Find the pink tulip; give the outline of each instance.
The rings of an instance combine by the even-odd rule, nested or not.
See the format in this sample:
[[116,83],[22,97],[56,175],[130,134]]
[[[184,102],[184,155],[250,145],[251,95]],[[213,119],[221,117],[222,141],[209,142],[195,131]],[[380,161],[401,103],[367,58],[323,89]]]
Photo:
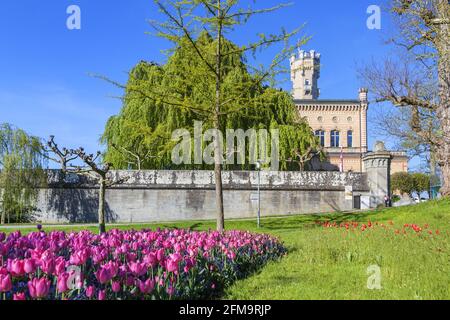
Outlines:
[[96,290],[94,286],[90,286],[86,288],[86,296],[89,298],[93,298],[95,296]]
[[175,288],[173,286],[169,285],[169,286],[166,290],[166,292],[170,295],[168,296],[173,296],[175,293]]
[[12,288],[12,281],[10,276],[8,275],[1,275],[0,273],[0,292],[9,292]]
[[73,265],[78,265],[76,266],[84,265],[87,261],[89,257],[90,253],[88,249],[84,249],[77,251],[71,255],[70,259],[70,263]]
[[66,271],[66,262],[64,258],[65,257],[57,257],[55,261],[55,275],[57,275],[58,276]]
[[13,295],[13,300],[16,301],[24,301],[26,300],[26,296],[25,293],[17,293]]
[[155,253],[152,252],[150,253],[144,257],[144,262],[148,264],[147,265],[151,267],[155,267],[157,264],[158,259]]
[[12,260],[7,261],[9,262],[8,270],[14,275],[12,276],[20,277],[25,275],[24,265],[24,261],[23,260],[15,259],[11,261]]
[[55,260],[52,258],[48,257],[41,259],[41,267],[42,271],[49,275],[53,274],[53,273],[55,270]]
[[117,293],[121,291],[121,286],[120,282],[116,281],[113,281],[112,284],[112,291],[115,293]]
[[13,295],[13,301],[26,301],[26,297],[25,293],[17,293]]
[[107,268],[105,268],[101,267],[95,274],[95,275],[98,281],[102,284],[104,284],[108,282],[113,278],[110,272]]
[[179,263],[182,259],[181,255],[180,255],[177,253],[169,255],[169,258],[166,262],[166,268],[168,272],[177,272],[178,270],[178,265]]
[[37,279],[39,278],[34,278],[34,279],[28,282],[28,287],[30,295],[33,298],[43,298],[47,296],[51,285],[51,281],[45,278]]
[[163,249],[159,249],[157,252],[157,258],[159,262],[160,260],[160,262],[164,260],[165,254],[165,250]]
[[32,273],[34,273],[36,269],[36,264],[34,259],[26,259],[24,262],[24,271],[29,274]]
[[130,262],[129,265],[130,271],[137,276],[141,276],[147,273],[147,268],[145,264],[144,263],[134,262]]
[[98,293],[98,301],[99,299],[101,301],[106,300],[106,290],[100,290]]
[[111,261],[110,261],[102,267],[108,270],[109,274],[112,276],[110,277],[114,277],[118,274],[119,270],[119,266],[118,263]]
[[150,278],[145,281],[146,282],[139,280],[137,281],[137,285],[139,289],[142,294],[148,294],[152,292],[155,286],[155,281],[152,279]]
[[166,270],[169,272],[174,272],[178,270],[178,263],[172,260],[167,260],[166,263]]
[[57,281],[57,289],[59,293],[64,293],[69,290],[68,285],[68,280],[70,275],[66,273],[63,273],[59,275]]

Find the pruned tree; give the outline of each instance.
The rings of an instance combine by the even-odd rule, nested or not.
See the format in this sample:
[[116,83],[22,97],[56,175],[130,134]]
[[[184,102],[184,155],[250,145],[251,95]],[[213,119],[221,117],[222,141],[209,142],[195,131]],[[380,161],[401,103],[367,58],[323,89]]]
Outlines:
[[[216,191],[217,230],[224,231],[224,210],[222,186],[222,167],[223,159],[218,131],[225,127],[227,119],[238,114],[244,119],[248,110],[259,106],[259,96],[255,94],[264,84],[273,84],[278,75],[287,71],[283,65],[298,46],[303,45],[308,40],[304,38],[295,45],[290,45],[289,40],[298,33],[299,29],[289,33],[282,29],[279,34],[264,35],[260,34],[258,40],[242,46],[231,45],[226,39],[226,35],[247,23],[253,16],[275,11],[286,6],[282,4],[266,9],[243,8],[240,0],[155,0],[155,3],[166,19],[162,22],[150,21],[158,35],[170,41],[175,45],[172,51],[191,62],[168,70],[171,74],[166,74],[166,85],[155,85],[146,81],[136,81],[126,86],[102,77],[129,92],[132,92],[165,107],[195,114],[201,120],[207,123],[216,132],[214,136],[214,170]],[[268,67],[251,65],[245,55],[252,54],[254,59],[258,51],[268,48],[273,45],[283,46]],[[251,70],[251,74],[241,76],[242,67]],[[154,74],[160,76],[161,68],[153,67]],[[236,62],[234,68],[230,68],[230,61]],[[187,48],[183,51],[177,51],[178,48]],[[238,78],[239,82],[229,80]]]
[[105,206],[106,202],[105,197],[107,188],[123,182],[128,179],[125,177],[120,180],[115,180],[109,175],[111,168],[111,163],[103,163],[101,159],[101,152],[99,151],[95,154],[89,154],[81,147],[76,149],[60,148],[55,141],[54,136],[50,136],[50,137],[45,148],[51,154],[57,156],[55,157],[49,156],[48,158],[60,164],[64,174],[72,173],[73,174],[86,176],[97,182],[99,187],[98,192],[98,221],[99,233],[106,233],[106,213]]
[[57,163],[60,166],[63,173],[66,173],[68,164],[69,164],[74,160],[76,160],[78,156],[72,154],[71,150],[64,147],[60,149],[54,140],[55,137],[52,134],[46,144],[41,147],[42,151],[43,151],[42,155],[47,158],[47,159]]
[[443,181],[441,192],[444,196],[450,196],[450,6],[447,0],[392,0],[390,10],[398,24],[398,32],[391,40],[403,53],[398,60],[388,59],[382,64],[373,64],[361,70],[361,75],[374,95],[377,102],[389,102],[402,109],[401,114],[404,118],[400,122],[395,116],[386,118],[395,136],[402,137],[407,146],[419,146],[418,151],[430,152],[432,158],[441,169]]

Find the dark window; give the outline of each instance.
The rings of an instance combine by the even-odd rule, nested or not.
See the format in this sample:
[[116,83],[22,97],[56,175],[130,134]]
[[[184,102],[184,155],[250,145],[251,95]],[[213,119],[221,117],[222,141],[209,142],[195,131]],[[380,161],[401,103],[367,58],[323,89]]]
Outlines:
[[324,147],[325,145],[325,132],[322,130],[318,130],[316,131],[315,132],[315,136],[319,138],[321,146]]
[[340,135],[339,131],[335,130],[331,131],[331,147],[339,147],[340,145]]
[[347,133],[347,147],[352,148],[353,146],[353,133],[350,129]]

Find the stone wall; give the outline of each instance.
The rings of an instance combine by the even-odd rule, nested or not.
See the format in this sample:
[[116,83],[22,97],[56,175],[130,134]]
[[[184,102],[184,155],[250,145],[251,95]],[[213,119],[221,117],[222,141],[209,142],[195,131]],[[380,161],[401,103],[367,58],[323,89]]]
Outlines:
[[[106,191],[106,206],[108,221],[130,223],[139,222],[215,219],[215,187],[213,171],[113,171],[110,177],[119,183]],[[262,171],[260,176],[261,196],[261,215],[269,216],[353,210],[353,200],[345,196],[345,188],[351,186],[354,194],[368,195],[370,193],[366,173],[312,172],[270,172]],[[36,217],[39,222],[52,223],[76,222],[80,223],[95,222],[97,218],[97,192],[95,181],[74,175],[63,176],[60,171],[50,171],[49,176],[49,188],[40,190],[37,206]],[[225,214],[226,218],[249,218],[257,216],[257,196],[258,172],[223,172]]]

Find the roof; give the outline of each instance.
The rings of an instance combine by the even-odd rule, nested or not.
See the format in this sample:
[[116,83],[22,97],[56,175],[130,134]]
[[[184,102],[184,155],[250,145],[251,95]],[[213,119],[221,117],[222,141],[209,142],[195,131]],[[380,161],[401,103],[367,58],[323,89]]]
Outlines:
[[354,99],[320,99],[316,100],[308,99],[294,99],[294,103],[297,105],[310,105],[331,104],[355,104],[359,105],[362,103],[358,100]]

